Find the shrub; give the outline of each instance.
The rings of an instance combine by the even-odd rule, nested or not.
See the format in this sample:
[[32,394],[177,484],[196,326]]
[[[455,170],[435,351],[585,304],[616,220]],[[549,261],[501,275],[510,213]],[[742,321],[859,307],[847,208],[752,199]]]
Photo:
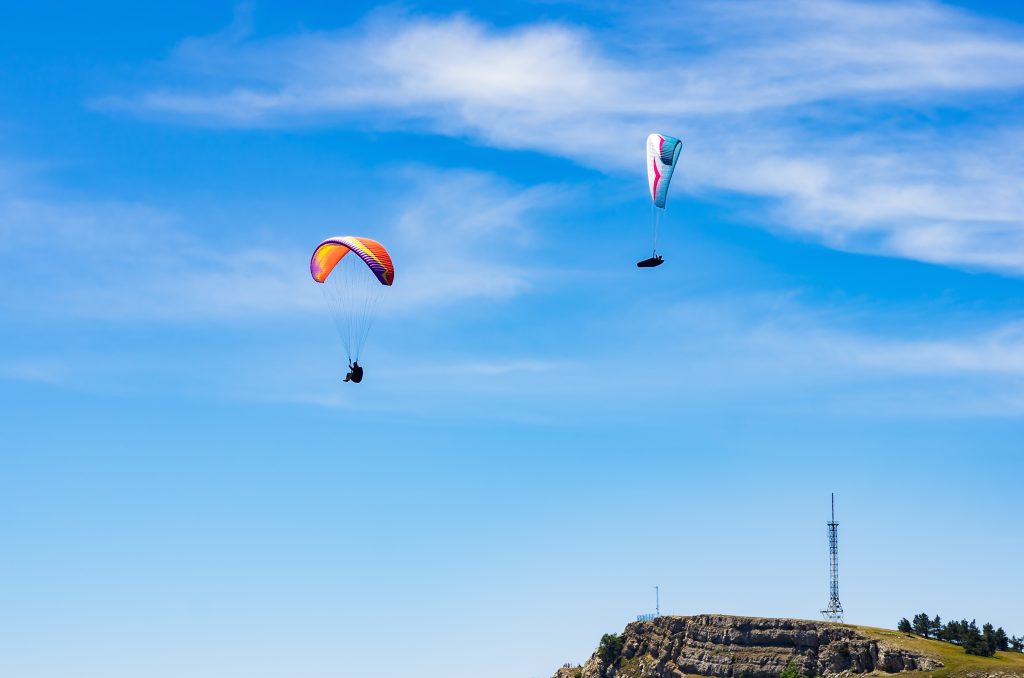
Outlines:
[[604,634],[601,639],[599,647],[599,652],[606,665],[611,665],[616,663],[621,657],[623,646],[623,640],[618,634],[613,633],[609,634]]
[[994,647],[990,647],[990,645],[982,635],[978,634],[970,637],[964,644],[966,654],[981,656],[993,656],[994,652]]
[[794,661],[790,661],[787,665],[781,672],[779,678],[802,678],[802,677],[796,664]]

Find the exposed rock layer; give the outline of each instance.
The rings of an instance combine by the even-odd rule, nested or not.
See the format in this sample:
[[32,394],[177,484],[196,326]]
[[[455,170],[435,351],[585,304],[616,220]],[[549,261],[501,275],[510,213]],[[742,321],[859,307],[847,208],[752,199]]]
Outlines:
[[680,678],[685,675],[698,675],[722,678],[776,678],[792,660],[802,675],[831,677],[877,671],[891,673],[913,670],[932,670],[943,666],[938,659],[870,638],[853,628],[833,623],[785,619],[741,617],[722,615],[699,615],[690,617],[660,617],[652,621],[629,623],[622,636],[623,645],[621,658],[608,661],[598,651],[579,669],[559,669],[554,678]]

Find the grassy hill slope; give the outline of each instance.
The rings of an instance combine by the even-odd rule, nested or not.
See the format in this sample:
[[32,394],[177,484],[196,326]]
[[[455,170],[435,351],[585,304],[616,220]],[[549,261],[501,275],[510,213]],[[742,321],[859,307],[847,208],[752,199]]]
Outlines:
[[985,674],[1024,675],[1024,653],[1010,652],[997,652],[994,657],[980,657],[966,654],[961,647],[947,642],[925,639],[919,636],[886,629],[849,625],[868,636],[880,640],[912,650],[938,657],[945,666],[941,669],[913,674],[933,678],[959,678],[965,676],[978,676]]

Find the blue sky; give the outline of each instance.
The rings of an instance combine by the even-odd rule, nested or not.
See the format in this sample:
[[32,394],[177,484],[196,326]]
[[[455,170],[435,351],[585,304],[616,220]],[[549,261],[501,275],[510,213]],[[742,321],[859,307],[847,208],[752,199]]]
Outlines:
[[[657,14],[602,3],[400,4],[361,8],[312,3],[193,4],[142,8],[118,2],[4,7],[0,23],[0,431],[0,543],[0,674],[25,677],[216,676],[548,676],[564,662],[586,659],[599,637],[651,609],[657,583],[664,611],[816,617],[828,597],[825,533],[829,492],[837,492],[843,598],[850,622],[889,626],[919,611],[986,620],[1024,634],[1021,531],[1024,416],[1024,116],[1024,12],[1011,3],[667,3]],[[366,234],[387,243],[399,269],[365,352],[366,382],[342,386],[343,355],[321,295],[307,275],[310,250],[327,235]],[[655,129],[685,140],[660,247],[667,265],[643,272],[632,265],[649,252],[650,212],[643,161],[644,137]]]

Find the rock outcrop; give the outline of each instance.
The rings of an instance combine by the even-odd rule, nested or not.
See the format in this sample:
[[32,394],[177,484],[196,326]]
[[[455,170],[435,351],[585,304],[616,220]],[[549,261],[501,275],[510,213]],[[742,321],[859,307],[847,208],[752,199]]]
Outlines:
[[604,657],[599,649],[582,667],[559,669],[554,678],[679,678],[696,675],[724,678],[775,678],[792,661],[802,675],[831,677],[874,672],[893,673],[916,670],[933,670],[943,666],[938,659],[868,637],[854,628],[834,623],[786,619],[742,617],[724,615],[699,615],[688,617],[662,616],[651,621],[630,623],[622,635],[622,648],[620,657]]

